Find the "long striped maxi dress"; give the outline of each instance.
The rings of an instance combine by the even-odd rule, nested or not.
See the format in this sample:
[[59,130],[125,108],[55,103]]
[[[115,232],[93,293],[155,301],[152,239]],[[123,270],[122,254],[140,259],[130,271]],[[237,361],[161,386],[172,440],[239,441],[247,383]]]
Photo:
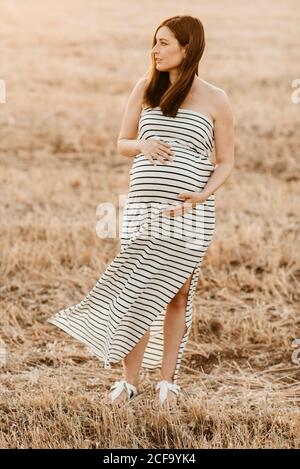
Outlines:
[[215,168],[210,159],[214,143],[214,124],[208,117],[195,110],[179,108],[175,117],[165,116],[159,107],[147,107],[142,110],[139,121],[138,138],[163,140],[170,143],[174,159],[166,163],[158,162],[155,166],[141,152],[134,157],[130,172],[130,186],[122,216],[120,251],[108,266],[96,284],[83,300],[72,306],[60,310],[47,320],[87,346],[91,353],[103,361],[106,369],[126,356],[150,328],[150,336],[143,356],[142,367],[150,369],[161,367],[163,352],[163,327],[167,306],[192,273],[185,313],[185,329],[178,350],[173,382],[177,382],[181,362],[191,328],[193,313],[192,304],[202,261],[213,237],[215,226],[215,197],[212,193],[204,202],[182,215],[171,217],[163,213],[165,208],[182,203],[177,194],[183,192],[202,191]]

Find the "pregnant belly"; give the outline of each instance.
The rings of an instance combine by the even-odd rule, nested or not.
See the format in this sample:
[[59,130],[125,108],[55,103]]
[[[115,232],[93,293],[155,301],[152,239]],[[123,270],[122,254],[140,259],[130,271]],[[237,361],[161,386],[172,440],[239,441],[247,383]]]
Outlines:
[[169,161],[165,164],[161,162],[157,161],[155,166],[141,153],[135,156],[130,172],[130,196],[137,198],[154,198],[165,199],[166,202],[172,200],[178,200],[177,195],[181,192],[194,192],[202,190],[205,186],[214,169],[214,167],[208,159],[196,154],[192,152],[176,150],[174,153],[173,161]]

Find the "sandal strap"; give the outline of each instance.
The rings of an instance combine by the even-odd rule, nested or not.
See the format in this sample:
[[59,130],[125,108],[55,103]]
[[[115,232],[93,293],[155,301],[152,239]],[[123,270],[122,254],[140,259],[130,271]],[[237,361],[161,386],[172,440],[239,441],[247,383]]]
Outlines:
[[159,397],[161,402],[163,403],[166,398],[169,390],[173,392],[177,395],[178,395],[180,390],[180,386],[174,383],[171,383],[166,380],[161,380],[156,386],[156,390],[160,389]]
[[129,398],[134,397],[137,393],[137,388],[133,385],[129,383],[125,380],[118,380],[112,385],[110,389],[112,390],[111,395],[112,402],[120,395],[123,390],[125,390]]

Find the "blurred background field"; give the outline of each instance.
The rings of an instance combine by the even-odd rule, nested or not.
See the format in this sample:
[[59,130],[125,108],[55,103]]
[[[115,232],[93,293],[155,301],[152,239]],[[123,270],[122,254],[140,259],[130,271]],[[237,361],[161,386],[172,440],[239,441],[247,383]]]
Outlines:
[[[299,204],[300,103],[293,99],[292,81],[300,78],[300,8],[297,0],[209,1],[181,1],[179,7],[172,1],[43,0],[12,0],[1,2],[0,78],[6,83],[6,102],[0,105],[0,150],[1,222],[0,253],[1,257],[0,314],[1,337],[6,349],[6,362],[0,369],[0,448],[7,448],[294,448],[300,446],[300,364],[292,362],[293,340],[300,337],[299,298]],[[179,383],[187,394],[175,416],[153,413],[146,399],[153,396],[158,372],[141,372],[141,394],[134,405],[112,413],[100,404],[101,395],[122,371],[121,364],[108,371],[81,344],[45,321],[55,310],[79,302],[94,285],[119,248],[119,238],[101,239],[96,235],[97,207],[102,202],[118,203],[119,196],[128,194],[130,159],[118,154],[116,144],[125,104],[133,85],[148,70],[153,32],[160,21],[176,14],[190,14],[203,20],[206,36],[206,48],[199,69],[199,77],[225,90],[230,97],[236,120],[235,168],[227,183],[216,192],[216,232],[204,262],[194,302],[194,322],[182,365]]]

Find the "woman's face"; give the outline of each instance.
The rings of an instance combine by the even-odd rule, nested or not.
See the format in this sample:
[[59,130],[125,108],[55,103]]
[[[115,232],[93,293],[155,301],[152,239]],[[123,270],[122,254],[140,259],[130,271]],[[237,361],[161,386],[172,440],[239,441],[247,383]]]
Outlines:
[[152,53],[155,59],[160,59],[156,61],[156,68],[160,71],[168,71],[172,69],[180,66],[184,57],[184,47],[181,47],[178,41],[170,29],[167,26],[163,26],[157,31],[155,44],[152,49]]

